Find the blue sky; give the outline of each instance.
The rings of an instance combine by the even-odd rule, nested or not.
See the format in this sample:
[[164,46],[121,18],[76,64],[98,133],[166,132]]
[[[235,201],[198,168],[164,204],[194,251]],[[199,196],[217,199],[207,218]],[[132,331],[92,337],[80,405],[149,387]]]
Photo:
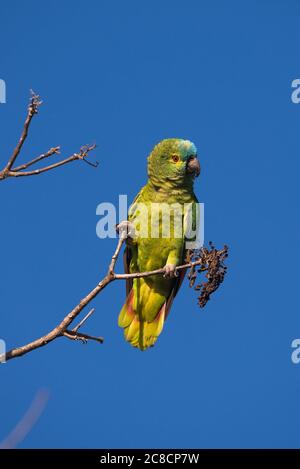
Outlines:
[[97,310],[84,330],[106,337],[104,346],[92,342],[86,346],[62,339],[24,357],[1,366],[0,409],[0,441],[16,425],[40,387],[48,389],[51,397],[40,420],[19,447],[67,447],[208,447],[299,447],[299,417],[300,366],[291,362],[291,341],[300,337],[298,270],[299,133],[300,105],[291,103],[291,81],[300,77],[299,50],[300,33],[299,24],[300,6],[298,1],[150,1],[11,1],[1,2],[1,37],[0,76],[7,83],[7,103],[0,106],[0,138],[2,166],[19,136],[31,87],[42,95],[45,102],[33,124],[22,158],[30,158],[60,143],[68,156],[86,142],[99,144],[94,156],[100,163],[98,170],[79,163],[39,177],[2,181],[0,188],[1,232],[0,335],[10,347],[25,343],[51,329],[104,275],[116,241],[96,238],[96,206],[105,200],[116,204],[119,194],[127,194],[130,201],[146,180],[146,157],[154,144],[164,137],[190,138],[197,145],[203,172],[195,185],[198,198],[206,204],[205,237],[219,246],[230,245],[229,272],[224,284],[204,310],[198,310],[195,294],[184,284],[157,345],[145,354],[129,347],[116,323],[125,296],[124,283],[113,283],[93,303]]

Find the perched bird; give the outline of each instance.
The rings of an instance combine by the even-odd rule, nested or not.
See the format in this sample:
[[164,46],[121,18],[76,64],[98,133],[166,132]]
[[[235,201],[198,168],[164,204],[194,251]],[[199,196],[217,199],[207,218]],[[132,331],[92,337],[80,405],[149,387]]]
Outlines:
[[[126,340],[133,346],[143,350],[153,346],[162,331],[164,324],[174,298],[184,277],[184,272],[176,273],[176,267],[184,262],[186,250],[185,214],[179,215],[180,233],[175,235],[175,220],[179,221],[174,208],[178,205],[192,207],[191,213],[193,225],[195,221],[197,200],[193,190],[194,179],[200,174],[200,166],[195,145],[191,141],[175,138],[162,140],[156,145],[148,158],[148,182],[140,191],[136,197],[129,211],[127,226],[130,226],[124,256],[125,271],[129,273],[150,271],[165,267],[165,276],[160,275],[141,278],[129,279],[126,284],[127,298],[119,316],[118,325],[123,328]],[[164,237],[164,212],[168,211],[170,206],[170,231]],[[137,228],[139,232],[139,237],[136,233]]]

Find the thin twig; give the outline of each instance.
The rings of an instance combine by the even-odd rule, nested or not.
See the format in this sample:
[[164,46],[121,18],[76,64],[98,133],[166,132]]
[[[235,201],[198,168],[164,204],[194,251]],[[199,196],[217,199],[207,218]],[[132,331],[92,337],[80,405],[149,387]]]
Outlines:
[[75,154],[63,160],[45,167],[30,171],[17,171],[13,170],[8,172],[7,175],[11,177],[21,177],[37,175],[51,170],[66,164],[73,162],[73,161],[81,159],[78,154]]
[[84,343],[87,343],[89,339],[100,343],[103,343],[104,341],[103,337],[98,337],[92,336],[88,334],[77,332],[76,332],[73,330],[69,330],[67,329],[62,335],[70,339],[75,340],[80,340]]
[[[86,157],[87,157],[89,152],[95,148],[95,145],[93,145],[80,150],[80,153],[76,153],[69,157],[63,160],[45,167],[30,171],[17,171],[14,169],[6,173],[6,177],[20,177],[38,175],[42,173],[46,172],[61,166],[72,162],[78,160],[82,160],[87,163]],[[93,166],[97,165],[95,163]]]
[[[125,274],[115,274],[114,277],[117,280],[123,280],[137,278],[141,278],[163,274],[165,273],[165,268],[161,268],[151,271],[139,272],[135,273]],[[190,262],[179,266],[177,266],[175,270],[178,271],[186,269],[197,266],[202,264],[202,260],[200,257],[200,259],[194,262]]]
[[25,141],[27,137],[30,124],[33,117],[38,111],[39,107],[42,103],[39,96],[32,91],[31,92],[31,97],[29,105],[27,114],[23,128],[21,136],[3,172],[9,171],[12,167],[20,152]]
[[94,312],[95,310],[95,308],[92,308],[83,319],[79,322],[77,326],[72,329],[73,330],[71,331],[76,333],[79,329],[87,320]]
[[42,154],[30,161],[26,163],[13,168],[13,171],[16,172],[21,171],[41,161],[42,160],[51,156],[54,154],[59,154],[60,152],[60,146],[58,146],[50,149],[45,153]]
[[114,274],[114,270],[116,262],[118,258],[120,251],[125,240],[125,235],[122,234],[118,242],[117,247],[113,255],[109,266],[108,275],[114,277],[112,278],[116,278],[116,274]]

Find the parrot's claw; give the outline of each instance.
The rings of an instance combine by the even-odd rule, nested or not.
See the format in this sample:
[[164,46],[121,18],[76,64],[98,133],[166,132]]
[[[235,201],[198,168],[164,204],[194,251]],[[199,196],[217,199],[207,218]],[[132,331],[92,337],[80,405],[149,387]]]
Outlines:
[[176,269],[176,265],[174,264],[166,264],[165,269],[164,278],[170,278],[178,277],[178,271]]
[[127,221],[122,221],[122,222],[117,225],[116,224],[116,229],[119,234],[119,236],[124,238],[125,239],[130,238],[134,238],[135,233],[134,226],[131,222]]

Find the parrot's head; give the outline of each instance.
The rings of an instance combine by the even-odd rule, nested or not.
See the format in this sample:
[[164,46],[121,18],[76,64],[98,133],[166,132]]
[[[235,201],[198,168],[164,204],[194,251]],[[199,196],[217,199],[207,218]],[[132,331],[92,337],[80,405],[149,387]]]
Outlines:
[[173,138],[163,140],[156,145],[148,158],[148,174],[150,179],[154,185],[160,187],[171,182],[171,185],[180,187],[186,185],[192,185],[195,177],[199,176],[200,172],[200,166],[195,145],[191,141],[177,138]]

